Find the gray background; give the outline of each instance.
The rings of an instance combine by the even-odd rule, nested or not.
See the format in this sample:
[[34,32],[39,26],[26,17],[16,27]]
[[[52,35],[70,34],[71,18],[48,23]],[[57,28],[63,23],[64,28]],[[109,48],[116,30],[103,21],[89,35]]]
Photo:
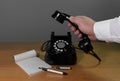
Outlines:
[[[96,20],[97,21],[104,20],[108,19],[113,18],[120,15],[120,1],[118,0],[0,0],[0,41],[45,41],[50,39],[50,37],[51,31],[55,31],[56,34],[62,35],[67,34],[65,33],[71,30],[67,27],[67,23],[61,24],[54,20],[51,16],[54,12],[55,10],[59,10],[63,12],[67,13],[74,16],[77,15],[85,15],[90,17]],[[72,37],[74,41],[78,40],[79,39],[75,36],[74,36],[72,32]]]

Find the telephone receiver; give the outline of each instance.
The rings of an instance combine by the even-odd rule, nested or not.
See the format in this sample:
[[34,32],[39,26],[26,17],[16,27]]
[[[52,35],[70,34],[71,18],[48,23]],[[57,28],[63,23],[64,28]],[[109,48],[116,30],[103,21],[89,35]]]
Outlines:
[[92,55],[100,61],[101,61],[101,60],[93,50],[93,47],[90,40],[87,35],[80,31],[80,30],[77,24],[74,23],[69,20],[70,15],[69,15],[65,13],[61,13],[61,12],[57,10],[52,14],[52,18],[53,18],[59,22],[59,23],[63,24],[65,20],[66,21],[67,21],[77,29],[75,30],[79,30],[82,35],[82,39],[81,37],[78,45],[78,47],[86,53],[88,53]]

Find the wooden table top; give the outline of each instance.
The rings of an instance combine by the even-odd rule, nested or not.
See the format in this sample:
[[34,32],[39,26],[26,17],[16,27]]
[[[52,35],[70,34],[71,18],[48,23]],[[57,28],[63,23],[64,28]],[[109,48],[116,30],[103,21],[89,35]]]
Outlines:
[[77,50],[77,64],[71,66],[72,68],[72,70],[64,70],[69,74],[66,76],[57,74],[46,72],[41,72],[35,75],[31,76],[27,75],[19,66],[15,64],[13,57],[13,55],[27,51],[34,49],[38,52],[40,53],[40,58],[44,58],[43,57],[45,54],[45,52],[40,52],[41,42],[1,42],[0,45],[0,81],[120,81],[120,44],[113,43],[97,42],[93,42],[93,43],[94,50],[97,54],[102,60],[102,61],[100,65],[97,65],[98,61],[95,58],[88,54],[85,54],[84,52]]

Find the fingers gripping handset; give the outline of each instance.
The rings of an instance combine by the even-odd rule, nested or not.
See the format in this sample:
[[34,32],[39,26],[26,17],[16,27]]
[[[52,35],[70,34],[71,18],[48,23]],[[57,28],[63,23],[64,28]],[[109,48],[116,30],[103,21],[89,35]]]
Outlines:
[[63,21],[67,21],[77,29],[75,30],[79,30],[79,31],[82,35],[82,37],[81,37],[79,42],[78,47],[86,53],[88,53],[92,55],[98,59],[100,62],[101,60],[96,54],[93,50],[93,47],[90,40],[87,35],[82,32],[81,32],[77,24],[74,23],[69,20],[70,15],[66,14],[67,13],[62,13],[59,11],[55,11],[52,15],[52,17],[62,24],[65,22]]

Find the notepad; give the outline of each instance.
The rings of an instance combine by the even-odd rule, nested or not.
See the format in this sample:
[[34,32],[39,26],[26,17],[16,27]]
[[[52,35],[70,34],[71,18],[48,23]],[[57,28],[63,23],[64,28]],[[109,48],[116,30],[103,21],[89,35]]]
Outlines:
[[48,64],[43,60],[38,57],[37,58],[37,54],[35,50],[29,50],[31,51],[27,51],[19,54],[14,55],[14,59],[16,64],[22,68],[27,74],[31,76],[32,75],[36,74],[42,71],[42,70],[37,67],[40,67],[51,68],[51,65]]

